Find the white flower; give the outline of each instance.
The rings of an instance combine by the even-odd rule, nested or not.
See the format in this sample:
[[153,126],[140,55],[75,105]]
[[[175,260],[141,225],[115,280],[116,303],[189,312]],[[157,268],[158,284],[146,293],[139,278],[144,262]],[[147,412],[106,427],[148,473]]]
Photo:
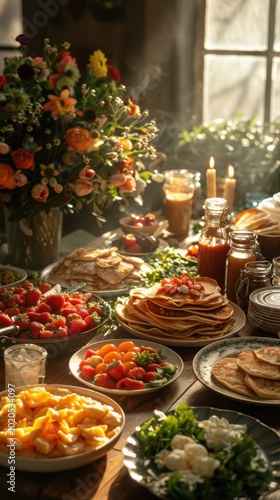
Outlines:
[[205,420],[198,423],[199,427],[206,429],[205,435],[205,439],[208,447],[215,451],[219,451],[235,443],[246,433],[247,429],[246,425],[230,424],[226,418],[220,418],[215,415],[212,415],[209,420]]

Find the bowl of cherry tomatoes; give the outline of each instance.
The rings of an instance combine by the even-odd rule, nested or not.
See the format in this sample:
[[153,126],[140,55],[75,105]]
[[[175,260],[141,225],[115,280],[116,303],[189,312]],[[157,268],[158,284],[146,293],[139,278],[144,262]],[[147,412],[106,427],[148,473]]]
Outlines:
[[120,227],[125,234],[138,234],[139,232],[144,233],[147,235],[153,235],[155,231],[159,226],[159,222],[154,214],[150,213],[144,215],[140,215],[132,214],[128,216],[124,217],[119,220]]

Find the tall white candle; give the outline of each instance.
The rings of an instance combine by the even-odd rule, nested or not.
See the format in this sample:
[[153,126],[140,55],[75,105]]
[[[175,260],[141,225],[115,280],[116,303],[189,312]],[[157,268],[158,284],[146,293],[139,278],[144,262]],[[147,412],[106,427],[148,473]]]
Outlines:
[[214,197],[216,197],[216,171],[214,167],[215,165],[213,156],[211,156],[210,159],[209,163],[209,167],[207,170],[206,174],[207,192],[207,198]]
[[232,165],[228,165],[228,175],[225,181],[224,197],[227,201],[229,209],[229,213],[233,212],[232,211],[234,201],[236,184],[236,180],[234,177],[234,169]]

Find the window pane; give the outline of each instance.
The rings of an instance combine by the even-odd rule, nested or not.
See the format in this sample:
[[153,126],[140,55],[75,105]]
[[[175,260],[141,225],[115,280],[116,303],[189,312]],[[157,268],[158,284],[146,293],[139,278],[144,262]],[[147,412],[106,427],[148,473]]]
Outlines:
[[0,18],[1,26],[0,45],[11,46],[18,46],[17,42],[15,42],[15,38],[21,33],[23,29],[22,24],[22,15],[21,0],[12,0],[12,8],[10,0],[2,0],[0,3]]
[[278,119],[280,118],[280,58],[274,58],[272,76],[272,88],[271,109],[271,120]]
[[204,99],[203,121],[208,122],[218,118],[231,119],[235,117],[237,112],[242,114],[245,118],[255,115],[262,121],[263,117],[265,85],[266,65],[265,58],[261,57],[239,56],[224,56],[206,55],[205,60]]
[[267,47],[269,0],[207,0],[206,17],[206,21],[205,28],[206,32],[205,41],[205,49],[210,49],[265,50]]
[[274,49],[275,51],[279,51],[280,49],[280,1],[278,0],[277,1],[276,5],[275,22],[275,32]]

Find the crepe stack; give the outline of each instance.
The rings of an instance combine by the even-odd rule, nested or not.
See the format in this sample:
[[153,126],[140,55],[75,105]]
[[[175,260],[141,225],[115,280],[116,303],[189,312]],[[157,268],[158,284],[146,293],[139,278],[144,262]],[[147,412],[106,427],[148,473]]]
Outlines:
[[234,318],[234,309],[228,300],[221,295],[219,286],[215,280],[205,277],[195,278],[195,285],[203,285],[198,298],[193,299],[190,294],[180,293],[170,296],[159,292],[161,285],[157,284],[150,288],[146,287],[136,288],[131,291],[129,297],[116,305],[115,312],[117,318],[121,323],[158,339],[169,338],[176,340],[190,340],[215,339],[222,336],[233,328],[236,322]]
[[237,357],[227,357],[219,359],[212,367],[212,374],[219,383],[237,393],[255,398],[266,399],[280,399],[280,347],[273,346],[269,347],[264,347],[257,350],[247,349],[239,353]]
[[103,249],[93,248],[84,248],[80,247],[74,251],[53,267],[47,277],[48,281],[52,283],[58,283],[65,288],[76,284],[80,282],[85,282],[87,286],[83,287],[83,291],[99,291],[122,290],[134,285],[139,285],[142,280],[142,275],[143,267],[147,266],[142,259],[135,257],[131,257],[119,254],[116,247]]

